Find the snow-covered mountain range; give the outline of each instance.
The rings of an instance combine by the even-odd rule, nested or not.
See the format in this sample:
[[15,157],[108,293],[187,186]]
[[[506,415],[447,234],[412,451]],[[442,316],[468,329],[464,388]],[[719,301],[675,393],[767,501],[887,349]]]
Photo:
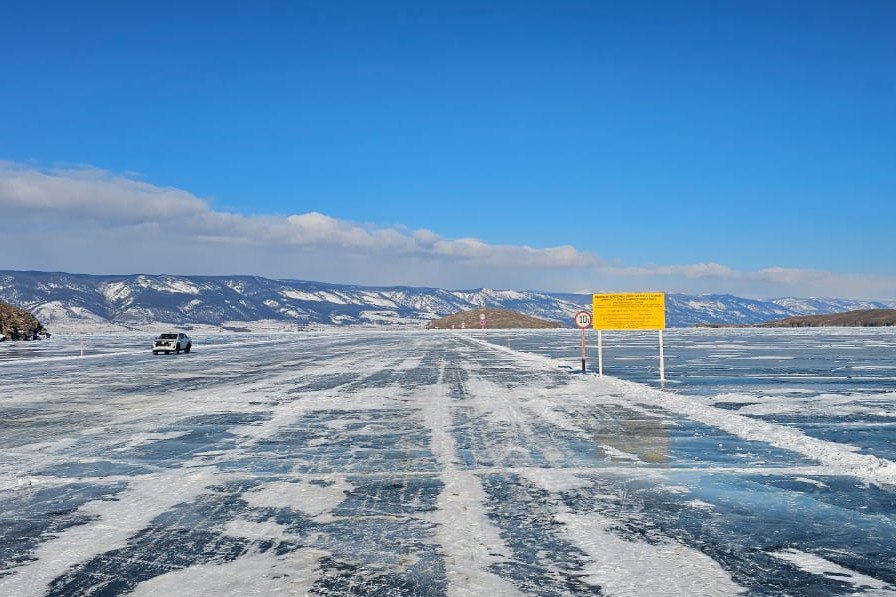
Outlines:
[[[421,326],[431,319],[482,306],[508,309],[572,325],[572,315],[581,308],[590,309],[592,295],[491,289],[457,290],[410,287],[370,287],[291,280],[278,280],[249,276],[104,275],[91,275],[27,271],[0,271],[0,300],[32,311],[49,330],[59,333],[89,330],[154,329],[160,325],[195,326],[237,330],[250,329],[293,330],[322,325]],[[751,324],[798,315],[812,315],[860,309],[896,307],[896,301],[861,301],[841,299],[797,299],[752,300],[729,295],[699,295],[667,294],[667,325],[674,328],[699,324]]]

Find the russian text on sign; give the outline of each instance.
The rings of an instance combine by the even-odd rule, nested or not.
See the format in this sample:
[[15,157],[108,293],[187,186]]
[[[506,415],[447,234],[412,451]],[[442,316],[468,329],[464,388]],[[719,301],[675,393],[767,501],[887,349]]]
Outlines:
[[665,328],[665,292],[653,292],[649,293],[619,293],[593,294],[593,327],[597,330],[661,330]]

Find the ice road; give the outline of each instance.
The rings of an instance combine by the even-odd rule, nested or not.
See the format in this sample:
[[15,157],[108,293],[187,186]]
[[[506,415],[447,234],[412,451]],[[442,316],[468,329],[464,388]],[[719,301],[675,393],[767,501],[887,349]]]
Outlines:
[[776,422],[708,405],[707,400],[613,378],[574,374],[575,351],[566,360],[514,350],[469,333],[421,332],[342,332],[264,336],[244,335],[197,342],[193,354],[153,357],[144,338],[116,338],[80,357],[63,350],[0,360],[0,595],[270,595],[571,595],[896,594],[896,465],[889,459]]

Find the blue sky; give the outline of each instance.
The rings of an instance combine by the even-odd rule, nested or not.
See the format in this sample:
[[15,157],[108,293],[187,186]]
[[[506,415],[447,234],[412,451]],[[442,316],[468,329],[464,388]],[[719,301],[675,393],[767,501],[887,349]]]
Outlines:
[[[355,283],[534,288],[546,290],[666,290],[672,292],[722,292],[765,297],[786,295],[896,298],[892,233],[896,219],[896,4],[889,2],[421,2],[83,3],[0,3],[0,61],[4,90],[0,96],[0,206],[14,229],[45,228],[38,248],[27,234],[8,236],[0,267],[102,273],[241,273]],[[165,232],[188,238],[189,251],[163,249]]]

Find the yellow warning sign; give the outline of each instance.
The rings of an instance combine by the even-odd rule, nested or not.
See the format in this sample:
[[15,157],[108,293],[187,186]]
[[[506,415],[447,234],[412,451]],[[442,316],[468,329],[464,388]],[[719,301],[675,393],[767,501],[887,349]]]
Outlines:
[[621,293],[593,294],[593,329],[598,330],[661,330],[665,328],[665,292],[654,292],[650,293]]

